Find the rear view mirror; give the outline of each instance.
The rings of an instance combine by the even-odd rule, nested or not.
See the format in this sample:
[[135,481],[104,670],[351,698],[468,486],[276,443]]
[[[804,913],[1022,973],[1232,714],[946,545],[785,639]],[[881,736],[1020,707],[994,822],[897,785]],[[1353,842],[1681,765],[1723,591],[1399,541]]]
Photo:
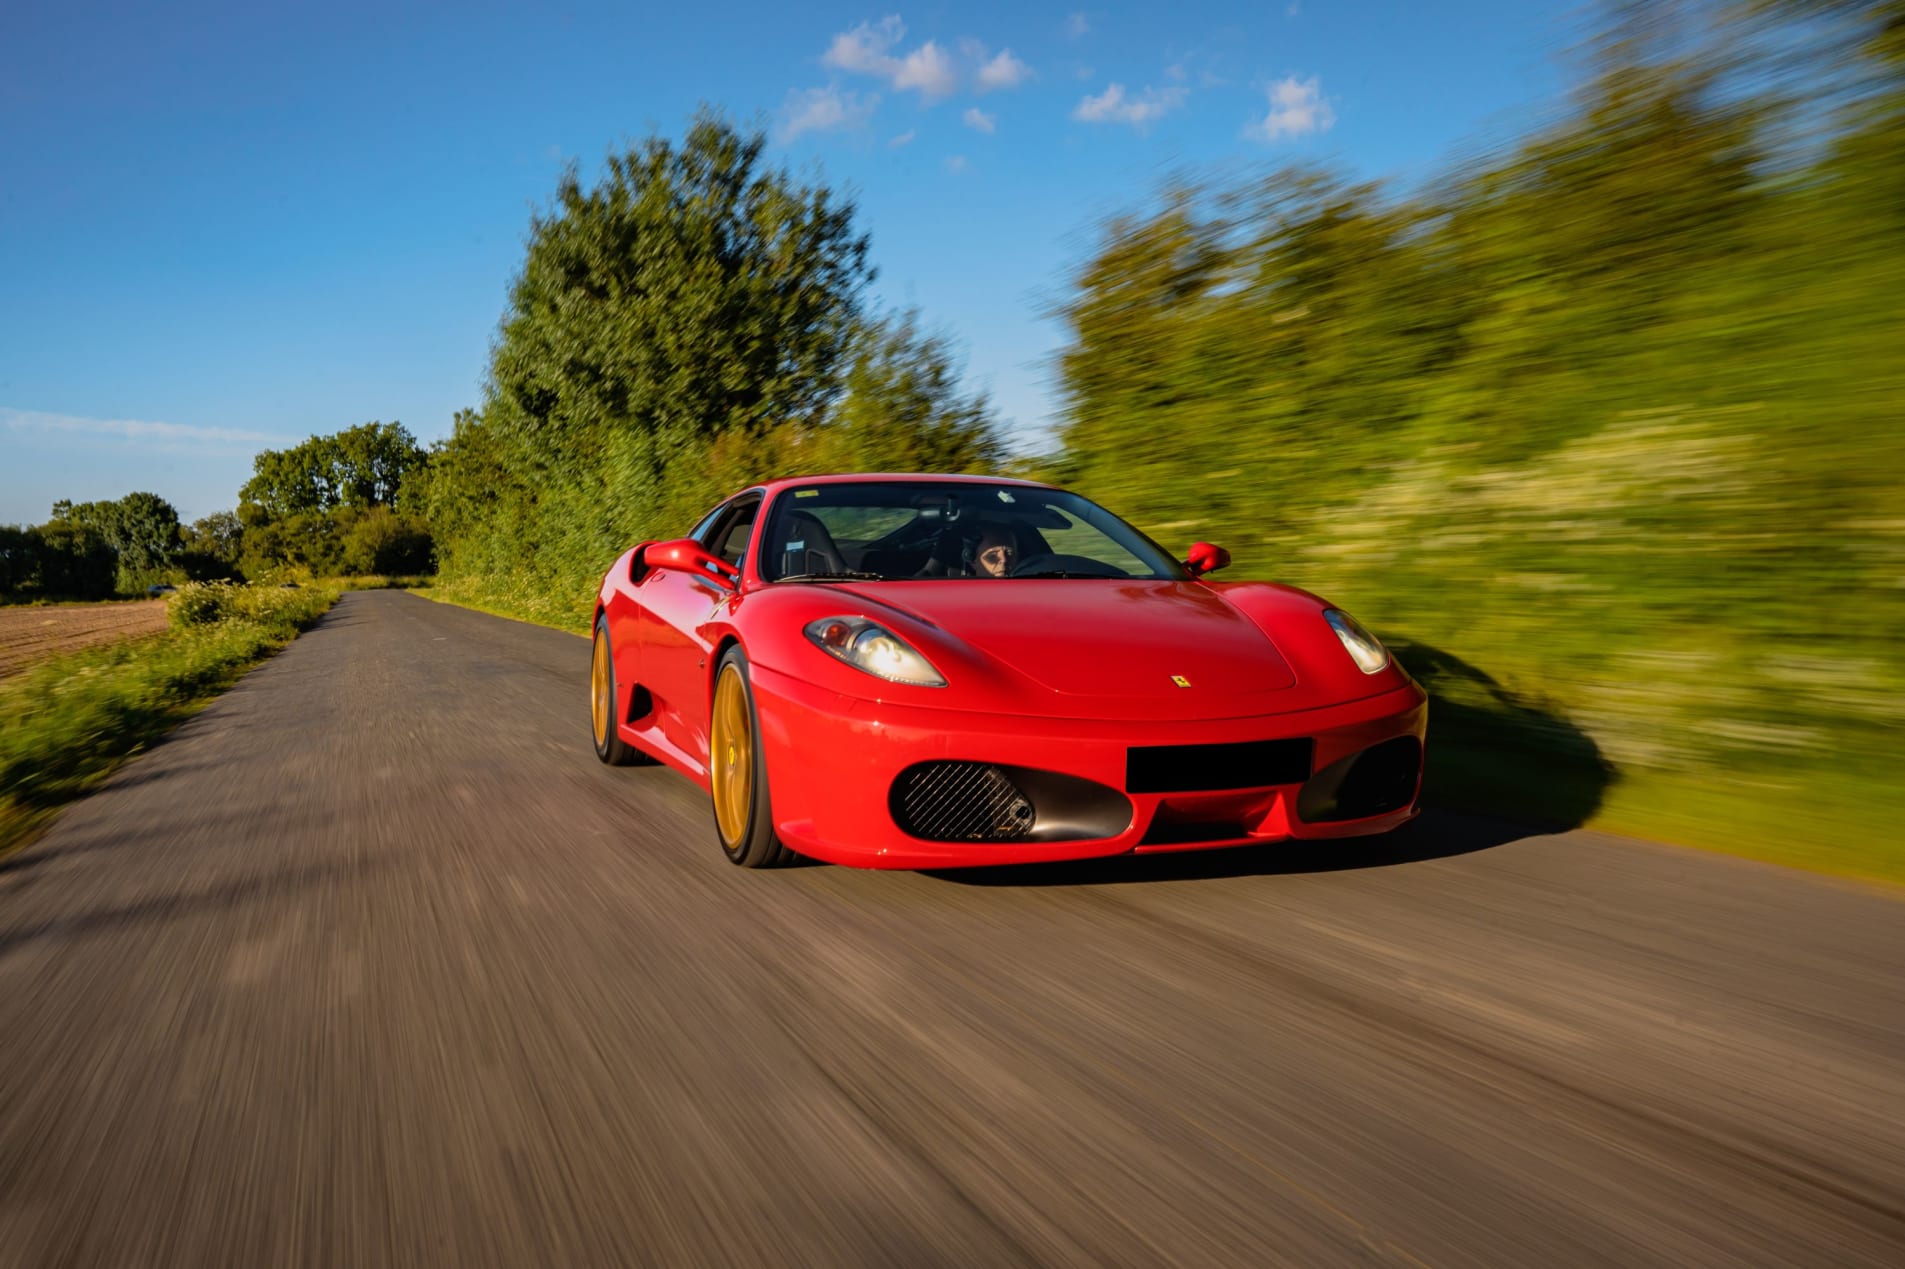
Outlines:
[[1190,572],[1195,576],[1202,576],[1226,567],[1231,563],[1230,553],[1222,547],[1206,542],[1197,542],[1190,548],[1185,563]]
[[648,567],[690,573],[732,590],[739,586],[740,569],[713,555],[690,537],[651,544],[643,550],[642,563]]

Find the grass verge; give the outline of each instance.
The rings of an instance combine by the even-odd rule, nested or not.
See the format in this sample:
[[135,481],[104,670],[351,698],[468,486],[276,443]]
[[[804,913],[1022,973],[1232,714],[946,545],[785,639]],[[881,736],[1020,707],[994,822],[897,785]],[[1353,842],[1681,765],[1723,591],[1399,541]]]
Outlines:
[[236,680],[245,670],[291,641],[329,608],[340,592],[332,586],[252,593],[232,587],[239,602],[216,605],[215,615],[182,622],[174,600],[174,625],[161,634],[50,658],[0,683],[0,855],[24,843],[43,828],[59,807],[92,789],[122,762],[142,751]]
[[[1509,749],[1463,736],[1438,737],[1432,704],[1430,770],[1424,798],[1433,804],[1522,822],[1574,826],[1861,880],[1905,886],[1905,846],[1895,828],[1905,817],[1905,792],[1857,769],[1835,770],[1820,766],[1778,774],[1622,771],[1604,786],[1537,750]],[[1556,808],[1592,798],[1598,804],[1579,820],[1556,814]]]
[[577,613],[533,601],[528,590],[499,592],[469,579],[451,579],[431,578],[413,589],[425,597],[497,616],[561,630],[584,637],[589,637],[588,600]]

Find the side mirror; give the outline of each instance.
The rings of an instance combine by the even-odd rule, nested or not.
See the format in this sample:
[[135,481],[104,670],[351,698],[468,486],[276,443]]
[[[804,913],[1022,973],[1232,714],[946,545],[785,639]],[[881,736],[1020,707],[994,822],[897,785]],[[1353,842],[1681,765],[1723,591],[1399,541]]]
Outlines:
[[1189,550],[1185,563],[1190,572],[1195,576],[1202,576],[1227,567],[1231,562],[1230,553],[1223,548],[1207,542],[1197,542]]
[[691,538],[652,543],[642,551],[641,562],[651,568],[684,572],[712,582],[729,590],[739,588],[740,569],[713,555]]

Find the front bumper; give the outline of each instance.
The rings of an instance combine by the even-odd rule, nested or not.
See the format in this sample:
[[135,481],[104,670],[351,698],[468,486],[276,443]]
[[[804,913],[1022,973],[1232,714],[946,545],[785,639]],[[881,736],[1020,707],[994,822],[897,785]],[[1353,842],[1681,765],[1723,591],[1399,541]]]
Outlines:
[[[777,832],[794,851],[833,863],[875,868],[932,868],[1037,862],[1381,833],[1414,817],[1420,785],[1419,758],[1413,791],[1401,808],[1365,818],[1307,822],[1298,814],[1300,783],[1218,792],[1131,793],[1125,790],[1127,753],[1132,746],[1205,745],[1304,737],[1315,740],[1311,770],[1318,773],[1383,741],[1426,737],[1427,697],[1414,683],[1351,703],[1311,710],[1198,722],[1096,721],[1020,717],[905,706],[848,697],[756,665],[751,675]],[[1109,787],[1131,803],[1130,823],[1117,834],[1069,840],[927,841],[903,832],[889,807],[889,792],[900,773],[916,763],[955,760],[1058,773]]]

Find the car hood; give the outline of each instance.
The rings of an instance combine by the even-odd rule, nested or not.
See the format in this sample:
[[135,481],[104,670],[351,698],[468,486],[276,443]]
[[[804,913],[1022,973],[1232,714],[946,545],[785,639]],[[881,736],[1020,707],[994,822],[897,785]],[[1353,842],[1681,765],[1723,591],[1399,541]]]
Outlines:
[[1198,583],[1173,580],[1003,579],[874,584],[852,588],[934,627],[1026,679],[1062,697],[1124,701],[1145,714],[1213,717],[1238,712],[1239,698],[1282,691],[1297,683],[1291,667],[1261,627],[1218,593]]

